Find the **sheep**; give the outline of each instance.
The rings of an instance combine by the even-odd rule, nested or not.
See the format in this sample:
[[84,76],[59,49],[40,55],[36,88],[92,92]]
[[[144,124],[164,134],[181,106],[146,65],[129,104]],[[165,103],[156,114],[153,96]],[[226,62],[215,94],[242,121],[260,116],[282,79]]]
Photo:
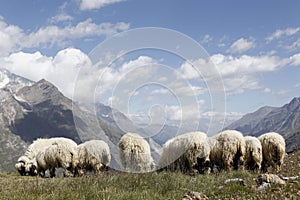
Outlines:
[[208,172],[210,148],[209,144],[207,140],[207,135],[202,132],[191,132],[180,135],[169,140],[164,144],[162,153],[158,162],[158,168],[173,171],[179,170],[185,173],[190,172],[197,172],[204,173]]
[[32,143],[27,149],[23,156],[20,157],[15,165],[15,167],[22,176],[25,175],[37,175],[35,170],[36,166],[36,161],[35,159],[39,151],[41,151],[54,143],[52,142],[60,141],[63,143],[69,143],[73,145],[77,145],[73,140],[66,138],[60,137],[56,137],[54,138],[39,138]]
[[119,142],[119,152],[121,163],[123,167],[126,172],[148,172],[154,169],[155,164],[151,155],[150,147],[147,141],[136,133],[131,133],[129,132],[122,136]]
[[45,176],[45,171],[49,169],[50,171],[50,177],[54,177],[55,175],[55,168],[63,168],[64,170],[64,176],[70,176],[74,175],[75,171],[74,171],[78,163],[77,150],[77,144],[72,143],[68,143],[62,140],[58,140],[54,142],[49,146],[43,150],[39,151],[35,159],[36,165],[33,164],[33,166],[36,166],[37,174],[38,172],[41,176]]
[[217,165],[219,169],[224,169],[227,171],[229,171],[233,169],[239,169],[243,170],[244,168],[245,143],[244,138],[241,132],[234,130],[225,130],[212,137],[209,139],[211,147],[210,156],[210,158],[212,165]]
[[77,170],[78,175],[80,175],[84,174],[84,170],[91,169],[93,170],[96,175],[98,175],[101,169],[104,169],[109,167],[111,159],[111,156],[109,147],[107,143],[101,140],[91,140],[83,143],[77,146],[78,160]]
[[245,165],[246,169],[256,171],[258,172],[261,168],[262,158],[263,160],[262,151],[262,146],[258,138],[251,136],[246,136],[244,137],[245,143],[245,150],[246,148],[245,155]]
[[263,171],[268,171],[268,167],[272,167],[272,169],[276,171],[274,172],[279,172],[283,163],[285,155],[285,146],[286,146],[284,138],[279,134],[275,132],[270,132],[262,135],[257,138],[261,141],[263,157],[262,168]]
[[31,175],[35,175],[31,173],[30,172],[28,164],[31,164],[39,151],[50,145],[51,145],[52,141],[48,139],[44,139],[40,138],[36,140],[30,145],[29,146],[23,156],[20,157],[15,165],[15,167],[22,176],[30,174]]

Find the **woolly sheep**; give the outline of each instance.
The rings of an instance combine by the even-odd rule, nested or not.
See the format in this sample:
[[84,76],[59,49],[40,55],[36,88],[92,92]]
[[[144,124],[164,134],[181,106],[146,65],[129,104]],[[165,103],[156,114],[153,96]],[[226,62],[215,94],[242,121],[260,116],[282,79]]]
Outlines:
[[74,175],[74,171],[78,163],[77,150],[77,144],[75,143],[69,143],[62,140],[56,140],[56,141],[52,143],[53,144],[49,146],[43,150],[39,151],[39,152],[36,157],[36,166],[37,172],[43,176],[45,175],[45,171],[49,169],[50,171],[50,177],[54,177],[55,175],[55,168],[63,168],[64,170],[64,174],[65,176],[69,176]]
[[70,143],[74,145],[78,145],[72,140],[67,138],[60,137],[57,137],[53,138],[39,138],[32,143],[27,149],[23,156],[20,157],[15,165],[15,167],[21,175],[36,175],[36,171],[33,169],[36,168],[36,163],[35,159],[38,152],[43,150],[49,146],[54,142],[56,141],[60,141],[66,143]]
[[283,137],[279,134],[275,132],[270,132],[262,135],[257,138],[261,141],[263,156],[262,169],[263,171],[267,171],[270,166],[277,172],[279,172],[283,163],[285,154],[285,141]]
[[167,169],[172,171],[179,170],[183,172],[194,172],[192,171],[197,170],[202,173],[207,172],[207,165],[209,162],[209,158],[210,148],[207,139],[207,135],[202,132],[191,132],[180,135],[169,140],[164,144],[162,153],[160,158],[158,162],[158,167],[163,169]]
[[148,172],[154,169],[155,164],[151,156],[150,146],[146,140],[137,134],[135,133],[127,133],[121,137],[119,144],[119,151],[121,163],[122,164],[125,171],[130,172]]
[[78,158],[78,163],[77,167],[79,175],[85,174],[84,173],[84,171],[88,169],[92,169],[95,173],[95,174],[99,174],[100,170],[109,167],[111,159],[110,151],[109,147],[107,143],[101,140],[92,140],[85,142],[77,146]]
[[246,136],[244,137],[245,143],[245,150],[246,148],[245,155],[245,165],[246,169],[250,170],[259,171],[261,168],[262,158],[263,160],[262,151],[262,146],[258,138],[250,136]]
[[234,130],[225,130],[210,138],[211,151],[210,152],[210,159],[213,165],[217,165],[219,169],[224,169],[228,171],[232,170],[232,168],[236,169],[240,169],[243,170],[244,168],[243,166],[244,162],[245,148],[245,143],[244,138],[241,132]]
[[23,156],[20,157],[15,165],[15,167],[22,176],[24,175],[28,175],[28,174],[32,175],[34,174],[30,173],[30,168],[27,164],[32,163],[38,152],[43,149],[50,145],[51,145],[52,141],[49,139],[44,139],[40,138],[36,140],[30,145],[29,146]]

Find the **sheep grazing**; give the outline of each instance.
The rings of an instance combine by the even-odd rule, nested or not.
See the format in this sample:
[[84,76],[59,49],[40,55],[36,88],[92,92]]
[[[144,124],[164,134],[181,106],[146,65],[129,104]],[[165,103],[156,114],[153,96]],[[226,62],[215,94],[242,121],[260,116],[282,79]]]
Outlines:
[[36,171],[37,166],[36,161],[36,157],[39,152],[44,150],[48,147],[52,145],[54,142],[59,141],[63,143],[70,143],[73,145],[77,145],[73,140],[61,137],[57,137],[53,138],[45,139],[40,138],[34,141],[33,142],[27,149],[24,155],[20,157],[15,165],[15,167],[22,176],[25,175],[37,175],[37,169]]
[[220,169],[224,169],[227,171],[229,171],[233,169],[239,169],[243,170],[244,168],[245,143],[244,138],[241,132],[234,130],[226,130],[210,138],[211,151],[210,152],[210,159],[213,165],[218,165],[216,166]]
[[259,171],[261,168],[262,158],[263,160],[262,151],[262,146],[258,138],[250,136],[246,136],[244,137],[246,150],[245,153],[245,165],[246,169],[255,171]]
[[207,135],[202,132],[191,132],[180,135],[169,140],[164,144],[162,153],[160,158],[158,162],[158,168],[173,171],[179,170],[186,173],[189,172],[197,172],[204,173],[208,172],[210,147],[207,139]]
[[283,163],[285,154],[285,141],[283,137],[279,134],[274,132],[270,132],[262,135],[257,138],[261,141],[263,157],[262,168],[263,171],[268,171],[268,167],[272,167],[275,172],[279,172]]
[[78,171],[78,175],[82,175],[84,174],[86,170],[93,170],[96,175],[98,175],[99,174],[101,169],[105,169],[109,167],[111,159],[110,151],[109,147],[107,143],[101,140],[91,140],[78,145],[77,149],[78,155],[78,163],[77,167]]
[[137,134],[133,133],[127,133],[121,137],[119,144],[119,151],[121,163],[123,167],[126,172],[148,172],[154,169],[155,164],[151,156],[150,146],[146,140]]
[[33,164],[33,167],[36,166],[37,171],[41,176],[45,176],[45,171],[49,169],[50,171],[50,177],[54,177],[55,175],[55,168],[63,168],[64,170],[64,176],[73,176],[78,162],[77,151],[77,145],[75,142],[71,141],[67,142],[64,140],[56,140],[56,141],[52,143],[53,144],[49,146],[43,150],[39,151],[39,152],[36,157],[36,165]]
[[39,151],[51,145],[52,141],[49,139],[44,139],[40,138],[36,140],[35,140],[27,149],[24,155],[20,157],[15,165],[15,167],[22,176],[27,175],[35,175],[27,169],[32,169],[27,165],[32,163],[36,156]]

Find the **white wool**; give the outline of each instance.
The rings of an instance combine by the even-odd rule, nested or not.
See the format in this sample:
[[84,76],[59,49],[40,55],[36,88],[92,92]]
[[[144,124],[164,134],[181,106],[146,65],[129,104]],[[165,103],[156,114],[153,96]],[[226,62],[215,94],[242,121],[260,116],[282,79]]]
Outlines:
[[80,171],[81,169],[80,173],[82,174],[84,169],[85,170],[89,168],[89,167],[93,169],[96,174],[99,174],[101,168],[109,167],[111,159],[110,151],[109,147],[107,143],[101,140],[91,140],[86,142],[85,142],[77,146],[78,158],[78,167]]
[[209,162],[209,157],[210,147],[207,139],[207,135],[202,132],[190,132],[178,136],[173,138],[169,140],[164,144],[162,153],[159,160],[158,165],[159,168],[166,168],[170,170],[177,170],[179,169],[185,172],[190,171],[197,163],[200,158],[204,162]]
[[[28,174],[34,175],[35,174],[31,174],[35,172],[35,168],[37,168],[36,158],[37,154],[41,151],[43,151],[50,146],[55,143],[58,143],[63,144],[67,146],[77,146],[77,144],[72,140],[67,138],[59,137],[55,137],[53,138],[40,138],[34,141],[33,142],[27,149],[24,155],[19,158],[17,163],[15,166],[18,171],[23,175]],[[20,167],[23,167],[24,172],[20,171]],[[18,164],[20,163],[25,163],[23,164]]]
[[135,133],[127,133],[121,137],[119,144],[119,151],[121,162],[125,171],[130,172],[148,172],[154,169],[154,162],[151,156],[150,146],[146,140],[137,134]]
[[245,165],[247,169],[254,170],[260,170],[263,157],[262,154],[262,146],[258,138],[251,136],[246,136],[244,137],[245,141],[245,145],[246,149],[245,154]]
[[262,146],[263,156],[263,160],[262,167],[264,171],[267,171],[267,169],[270,165],[276,172],[280,171],[282,165],[284,160],[285,152],[285,141],[283,137],[279,134],[275,132],[270,132],[262,135],[258,138],[260,141]]
[[55,174],[54,175],[55,168],[63,168],[65,172],[65,176],[67,172],[68,173],[66,170],[74,170],[77,165],[78,161],[77,150],[77,145],[74,141],[60,138],[61,139],[56,139],[52,144],[43,150],[39,152],[37,156],[36,157],[37,168],[38,172],[44,173],[45,170],[50,169],[51,169],[50,176],[54,176]]
[[245,143],[244,138],[241,132],[234,130],[226,130],[224,131],[219,133],[211,138],[210,139],[211,146],[210,159],[212,163],[217,165],[220,169],[231,170],[232,168],[236,168],[243,169],[244,158],[245,152]]

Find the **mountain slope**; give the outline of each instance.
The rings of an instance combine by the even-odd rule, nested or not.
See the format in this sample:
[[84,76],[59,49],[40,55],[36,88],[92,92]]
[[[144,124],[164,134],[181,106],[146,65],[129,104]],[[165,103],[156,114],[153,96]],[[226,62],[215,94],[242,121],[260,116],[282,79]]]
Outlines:
[[281,107],[263,107],[252,113],[246,115],[239,120],[236,121],[227,127],[226,129],[235,129],[241,131],[245,135],[259,136],[260,135],[267,132],[274,131],[284,136],[287,142],[287,148],[289,151],[294,149],[300,146],[300,138],[299,134],[300,124],[300,98],[294,98],[288,103]]
[[289,132],[284,136],[285,138],[287,148],[287,152],[290,152],[297,149],[300,149],[300,127],[298,128],[293,130]]

